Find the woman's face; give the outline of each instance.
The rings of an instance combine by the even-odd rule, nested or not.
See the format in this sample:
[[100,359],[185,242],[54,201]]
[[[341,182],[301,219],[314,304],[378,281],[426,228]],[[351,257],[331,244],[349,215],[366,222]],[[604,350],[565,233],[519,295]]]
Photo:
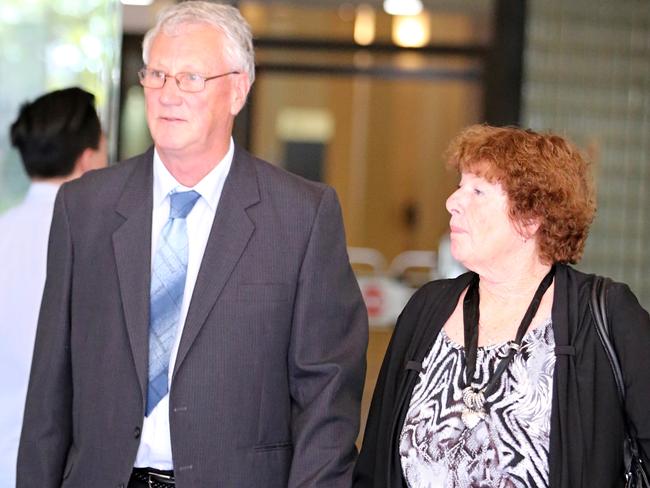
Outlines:
[[478,272],[500,265],[506,265],[523,246],[525,239],[509,218],[509,200],[500,183],[493,183],[475,174],[463,172],[458,189],[446,200],[446,208],[451,213],[450,224],[451,253],[454,257],[469,269]]

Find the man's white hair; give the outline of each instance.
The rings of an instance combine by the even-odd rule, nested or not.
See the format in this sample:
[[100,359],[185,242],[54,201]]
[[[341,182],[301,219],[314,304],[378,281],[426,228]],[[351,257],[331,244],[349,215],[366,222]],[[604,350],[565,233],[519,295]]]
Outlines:
[[250,27],[237,8],[228,5],[198,0],[189,0],[171,6],[164,9],[159,13],[156,24],[145,34],[143,41],[143,62],[148,64],[151,45],[152,41],[161,31],[168,35],[173,35],[180,27],[190,24],[206,24],[220,30],[224,34],[226,41],[224,48],[226,61],[231,64],[230,69],[247,73],[250,87],[254,81],[255,76],[254,51]]

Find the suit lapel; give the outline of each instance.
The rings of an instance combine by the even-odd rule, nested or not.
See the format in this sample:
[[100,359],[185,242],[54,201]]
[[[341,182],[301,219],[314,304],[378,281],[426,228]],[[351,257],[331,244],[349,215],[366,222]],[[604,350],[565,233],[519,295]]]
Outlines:
[[174,371],[175,375],[228,280],[237,262],[243,253],[255,227],[248,215],[246,209],[260,201],[256,172],[250,155],[236,147],[232,165],[223,189],[200,267],[177,354]]
[[116,206],[116,212],[127,220],[113,233],[113,243],[121,296],[127,329],[138,378],[141,387],[143,402],[146,401],[148,352],[149,304],[151,245],[151,224],[153,183],[152,166],[153,150],[151,149],[135,163],[135,167]]

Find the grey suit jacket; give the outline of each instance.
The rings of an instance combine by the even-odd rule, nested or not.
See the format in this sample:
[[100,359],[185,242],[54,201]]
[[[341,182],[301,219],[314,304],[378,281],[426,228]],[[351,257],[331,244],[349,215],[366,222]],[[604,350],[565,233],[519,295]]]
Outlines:
[[[171,443],[178,487],[350,487],[365,366],[367,327],[365,308],[348,261],[340,209],[333,189],[289,174],[236,148],[199,272],[180,343],[170,390]],[[50,238],[47,280],[41,309],[18,460],[18,487],[126,487],[138,447],[146,399],[147,381],[153,150],[145,154],[62,186],[57,199]]]

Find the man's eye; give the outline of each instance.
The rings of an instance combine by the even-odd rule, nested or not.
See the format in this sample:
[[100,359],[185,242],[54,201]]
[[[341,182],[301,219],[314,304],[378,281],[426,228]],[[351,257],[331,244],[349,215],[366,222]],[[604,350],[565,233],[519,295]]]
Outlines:
[[474,188],[473,191],[474,194],[477,195],[482,195],[483,193],[480,189],[476,188]]
[[199,81],[201,80],[201,76],[195,73],[187,73],[186,72],[185,77],[188,81],[194,82]]
[[150,69],[149,74],[152,78],[161,79],[165,78],[166,74],[162,71],[158,70],[151,70]]

